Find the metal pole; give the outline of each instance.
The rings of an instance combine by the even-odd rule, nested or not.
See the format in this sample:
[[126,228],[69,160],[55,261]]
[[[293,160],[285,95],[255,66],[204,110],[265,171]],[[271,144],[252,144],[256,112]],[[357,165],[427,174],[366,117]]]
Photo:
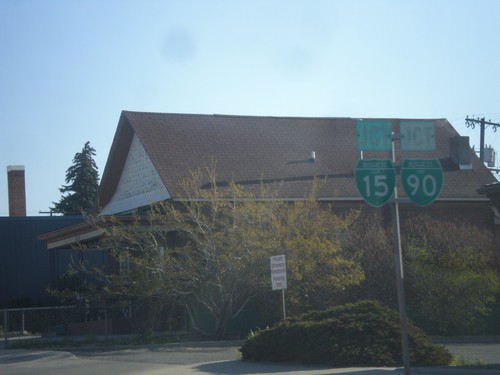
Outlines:
[[484,152],[485,134],[485,119],[484,117],[480,119],[480,158],[481,162],[484,162]]
[[7,349],[8,347],[8,313],[7,309],[4,309],[4,348]]
[[24,310],[22,310],[21,315],[21,336],[23,336],[25,331],[25,315]]
[[[394,190],[394,202],[391,207],[393,230],[393,248],[396,272],[396,282],[398,301],[401,334],[403,358],[404,370],[404,375],[411,375],[408,338],[408,331],[405,302],[404,277],[402,255],[400,229],[399,209],[397,185]],[[396,165],[395,141],[396,137],[393,133],[392,142],[392,162]]]
[[281,289],[282,299],[282,306],[283,316],[283,320],[286,320],[286,316],[285,303],[285,289]]
[[399,207],[397,201],[396,201],[391,205],[392,209],[393,235],[393,245],[396,270],[396,281],[398,300],[399,313],[402,341],[404,371],[405,375],[410,375],[411,373],[409,355],[408,332],[405,302],[404,281],[403,266],[400,234],[399,211]]
[[105,337],[107,340],[108,336],[108,324],[107,307],[105,303],[104,304],[104,316],[105,332]]

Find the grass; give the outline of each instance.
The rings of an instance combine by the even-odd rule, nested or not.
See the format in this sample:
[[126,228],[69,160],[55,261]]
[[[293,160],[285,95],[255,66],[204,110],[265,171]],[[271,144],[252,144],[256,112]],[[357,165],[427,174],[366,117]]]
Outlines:
[[189,334],[183,333],[181,334],[155,335],[151,334],[126,335],[120,336],[111,336],[107,337],[92,335],[72,337],[67,336],[61,337],[46,337],[28,338],[14,340],[10,340],[8,345],[9,349],[64,349],[77,347],[94,346],[127,346],[151,344],[163,344],[185,342],[193,342],[204,341],[203,337],[197,334]]
[[461,356],[454,356],[453,360],[450,366],[466,369],[471,369],[482,370],[480,369],[489,370],[500,370],[500,364],[486,364],[480,359],[474,358],[476,359],[472,359],[459,355]]
[[463,356],[454,356],[452,364],[453,366],[466,367],[477,367],[486,365],[481,361],[483,360],[480,359],[470,359]]

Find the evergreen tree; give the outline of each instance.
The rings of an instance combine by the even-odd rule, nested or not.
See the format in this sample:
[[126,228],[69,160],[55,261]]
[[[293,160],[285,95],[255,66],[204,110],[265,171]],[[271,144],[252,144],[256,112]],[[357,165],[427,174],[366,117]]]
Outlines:
[[68,184],[59,189],[63,195],[58,203],[54,202],[53,212],[65,215],[73,215],[90,214],[96,201],[99,182],[98,168],[93,158],[95,155],[95,149],[90,146],[90,142],[86,142],[81,152],[75,154],[72,165],[67,169],[65,182]]

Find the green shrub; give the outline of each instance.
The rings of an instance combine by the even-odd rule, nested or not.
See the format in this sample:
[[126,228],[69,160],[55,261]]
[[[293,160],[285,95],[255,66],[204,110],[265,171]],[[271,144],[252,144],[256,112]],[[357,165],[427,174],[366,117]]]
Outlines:
[[[251,360],[297,362],[335,366],[402,366],[401,338],[398,313],[374,301],[363,301],[355,304],[349,304],[292,318],[271,328],[259,331],[250,335],[240,350],[244,360]],[[432,365],[448,365],[452,359],[451,354],[443,347],[433,344],[428,336],[409,322],[410,364],[419,366]]]

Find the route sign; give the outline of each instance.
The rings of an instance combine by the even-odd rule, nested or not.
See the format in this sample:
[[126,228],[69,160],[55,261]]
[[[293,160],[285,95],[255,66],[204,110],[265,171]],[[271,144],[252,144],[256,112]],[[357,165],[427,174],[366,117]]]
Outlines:
[[431,121],[400,121],[400,143],[402,151],[431,151],[435,150],[435,124]]
[[356,186],[360,194],[365,200],[369,204],[375,207],[379,207],[387,203],[392,196],[395,188],[396,174],[395,168],[390,160],[381,160],[374,159],[370,160],[358,160],[355,171]]
[[391,124],[389,121],[377,120],[357,120],[356,123],[357,145],[358,151],[392,151],[392,140],[391,136],[392,134]]
[[401,180],[403,188],[409,198],[416,204],[420,206],[425,206],[433,202],[440,194],[443,184],[443,174],[440,162],[436,159],[407,159],[403,161],[401,169]]

